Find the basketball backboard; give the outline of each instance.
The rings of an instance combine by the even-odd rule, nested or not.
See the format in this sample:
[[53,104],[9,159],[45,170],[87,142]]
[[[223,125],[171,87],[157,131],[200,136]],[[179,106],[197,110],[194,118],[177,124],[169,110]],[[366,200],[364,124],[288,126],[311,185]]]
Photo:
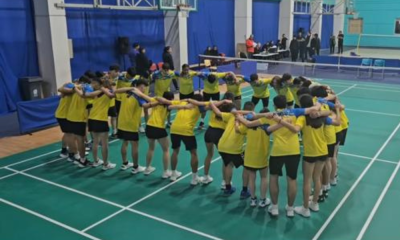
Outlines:
[[192,11],[197,11],[197,0],[159,0],[159,6],[160,10],[169,11],[177,11],[178,9],[178,7],[184,8],[185,10]]

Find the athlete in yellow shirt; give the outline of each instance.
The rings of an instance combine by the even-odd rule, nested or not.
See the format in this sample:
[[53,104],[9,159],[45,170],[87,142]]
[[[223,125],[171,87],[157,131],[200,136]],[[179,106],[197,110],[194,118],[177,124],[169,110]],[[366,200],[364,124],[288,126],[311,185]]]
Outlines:
[[253,90],[252,102],[256,105],[257,105],[260,100],[261,100],[263,104],[263,108],[268,107],[269,103],[270,92],[268,87],[270,83],[271,85],[272,79],[270,78],[260,78],[257,74],[254,74],[250,75],[250,84]]
[[179,99],[181,100],[193,98],[194,92],[194,85],[193,78],[202,74],[194,71],[190,71],[190,68],[188,64],[183,64],[182,66],[182,70],[179,74],[179,72],[175,72],[175,75],[178,81],[180,86],[179,95]]
[[[136,174],[145,170],[145,168],[140,166],[139,165],[138,146],[139,148],[139,134],[138,134],[142,111],[142,105],[147,102],[150,102],[150,98],[144,94],[144,92],[147,86],[147,83],[141,80],[139,80],[132,84],[136,86],[136,87],[125,88],[117,89],[115,93],[122,93],[126,95],[121,104],[121,108],[120,113],[118,117],[118,132],[117,134],[119,139],[123,140],[121,147],[121,153],[123,161],[121,168],[123,171],[133,166],[132,170],[132,174]],[[132,154],[133,164],[128,161],[127,156],[127,148],[130,143],[132,150]]]
[[164,63],[161,70],[159,71],[154,72],[152,76],[153,81],[155,84],[154,88],[155,94],[155,96],[162,97],[164,93],[170,91],[170,86],[172,81],[175,77],[175,75],[174,71],[170,70],[170,66],[168,63]]
[[239,110],[241,109],[241,103],[242,95],[241,88],[241,84],[245,82],[244,77],[240,76],[235,76],[235,74],[231,73],[229,73],[223,80],[225,81],[227,89],[227,93],[232,93],[234,96],[234,104],[236,109]]
[[[111,122],[112,132],[110,137],[114,139],[117,138],[117,116],[116,99],[112,98],[110,102],[109,110],[108,111],[108,115],[110,118]],[[111,65],[109,68],[108,77],[107,79],[114,89],[116,88],[117,82],[120,75],[120,67],[117,65]]]

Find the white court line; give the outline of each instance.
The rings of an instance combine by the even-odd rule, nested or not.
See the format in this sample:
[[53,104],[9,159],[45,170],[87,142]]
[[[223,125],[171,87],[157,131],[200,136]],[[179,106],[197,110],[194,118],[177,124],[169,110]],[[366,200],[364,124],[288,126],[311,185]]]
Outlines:
[[[359,155],[352,154],[341,152],[338,153],[341,155],[349,156],[361,159],[370,160],[374,159],[373,158]],[[380,159],[376,159],[377,162],[382,162],[384,163],[395,164],[396,166],[397,162],[386,160]]]
[[347,200],[351,194],[358,185],[367,172],[371,167],[378,157],[388,144],[400,127],[400,123],[399,123],[375,155],[367,166],[360,175],[342,199],[334,210],[329,216],[328,218],[321,227],[313,238],[313,240],[315,240],[319,239],[319,238],[330,223],[337,213],[341,208]]
[[89,234],[85,233],[67,225],[50,218],[38,213],[23,207],[14,203],[8,201],[4,199],[0,198],[0,202],[4,202],[3,203],[18,209],[25,212],[33,215],[49,222],[59,226],[70,231],[78,234],[87,238],[94,240],[101,240]]
[[[393,90],[393,87],[392,89],[378,88],[366,88],[362,86],[359,85],[355,88],[358,89],[365,90],[376,91],[391,92],[400,93],[400,89],[398,90]],[[326,85],[337,87],[346,87],[350,85],[346,84],[334,83],[330,83]]]
[[345,93],[346,92],[356,87],[358,85],[356,84],[353,85],[340,92],[336,94],[338,96]]
[[367,113],[379,115],[391,116],[396,117],[400,117],[400,114],[394,114],[379,112],[372,111],[362,110],[347,108],[346,106],[345,110],[348,111],[358,112],[363,113]]
[[[378,85],[380,84],[375,85],[365,84],[362,82],[360,81],[356,83],[362,87],[369,87],[373,89],[383,89],[394,90],[392,89],[400,90],[400,85],[396,84],[392,84],[392,86],[388,86],[391,84]],[[337,80],[327,79],[314,79],[318,82],[324,82],[328,85],[330,85],[330,83],[335,84],[340,84],[348,86],[354,84],[355,80],[350,83],[346,81]]]
[[363,226],[359,234],[356,239],[356,240],[360,240],[362,239],[370,224],[375,214],[387,192],[400,168],[400,162],[399,160],[395,169],[389,179],[377,201],[375,205]]

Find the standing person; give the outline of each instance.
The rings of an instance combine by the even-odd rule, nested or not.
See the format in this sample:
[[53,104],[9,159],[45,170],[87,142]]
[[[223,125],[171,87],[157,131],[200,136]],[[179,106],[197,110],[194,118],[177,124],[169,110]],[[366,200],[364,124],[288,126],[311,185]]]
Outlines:
[[182,70],[179,74],[179,72],[175,72],[175,75],[180,85],[179,95],[179,99],[181,100],[193,98],[194,94],[194,85],[193,78],[200,75],[200,73],[194,71],[190,71],[190,68],[188,64],[183,64],[182,66]]
[[[257,105],[260,100],[262,101],[263,105],[264,108],[268,108],[269,102],[270,92],[268,87],[272,80],[271,78],[260,78],[257,74],[254,74],[250,75],[250,84],[253,90],[253,95],[251,100],[255,106]],[[245,78],[243,79],[247,79],[249,78]]]
[[[172,54],[172,48],[170,46],[166,46],[164,49],[162,57],[163,61],[163,63],[168,63],[170,67],[170,70],[175,71],[174,63],[173,58],[171,52]],[[176,91],[179,91],[179,87],[177,82],[176,79],[172,79],[172,81]]]
[[139,52],[136,56],[136,68],[137,74],[141,76],[141,77],[145,77],[149,75],[149,70],[152,64],[152,61],[149,60],[146,54],[146,50],[143,46],[139,48]]
[[[117,138],[117,112],[116,103],[116,99],[115,97],[111,99],[109,108],[108,112],[108,116],[109,116],[111,120],[112,132],[110,137],[114,139],[115,138]],[[120,69],[119,65],[111,65],[109,68],[108,76],[108,80],[111,85],[115,88],[119,77],[120,75]]]
[[329,43],[330,45],[330,54],[334,54],[335,52],[336,40],[336,36],[332,34],[332,37],[331,35]]
[[339,30],[338,38],[337,36],[338,40],[338,54],[343,54],[343,47],[344,39],[344,35],[341,30],[340,32]]
[[315,44],[314,51],[314,55],[315,53],[318,57],[320,55],[321,43],[321,41],[318,35],[319,34],[314,34]]
[[287,48],[287,42],[288,38],[284,35],[286,34],[282,34],[282,37],[280,41],[280,49],[282,50],[286,50]]
[[305,56],[306,61],[307,59],[312,57],[313,55],[313,53],[311,45],[311,41],[313,37],[312,38],[311,32],[308,32],[305,40],[306,49]]
[[204,55],[211,56],[212,54],[212,48],[209,46],[208,45],[205,51],[204,50]]
[[254,36],[252,33],[249,38],[246,41],[246,46],[248,58],[253,58],[253,56],[255,48]]
[[300,31],[297,39],[299,48],[299,57],[303,63],[306,58],[306,50],[307,46],[306,41],[301,32]]
[[135,43],[134,42],[133,47],[129,53],[128,54],[129,59],[130,61],[131,67],[136,67],[136,57],[139,53],[139,49],[140,47],[139,43]]
[[292,62],[296,62],[299,54],[299,44],[297,40],[296,36],[294,36],[290,43],[289,49],[290,49],[291,58]]

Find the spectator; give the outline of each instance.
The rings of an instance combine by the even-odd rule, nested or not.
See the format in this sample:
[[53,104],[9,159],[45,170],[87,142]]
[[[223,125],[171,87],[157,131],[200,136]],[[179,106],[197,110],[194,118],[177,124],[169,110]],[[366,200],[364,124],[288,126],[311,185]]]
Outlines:
[[319,34],[314,34],[314,36],[311,43],[312,53],[312,56],[310,56],[311,58],[314,54],[315,55],[319,56],[320,52],[321,45],[321,41],[318,35]]
[[[175,71],[174,64],[173,58],[171,54],[172,52],[172,48],[170,46],[166,46],[164,49],[164,51],[162,57],[164,64],[167,63],[169,64],[169,69]],[[172,79],[173,84],[176,91],[179,91],[179,88],[178,83],[176,79]]]
[[262,52],[262,48],[260,43],[257,43],[257,44],[254,50],[254,54],[258,54]]
[[246,46],[248,58],[253,58],[253,56],[256,44],[255,45],[254,39],[254,35],[250,35],[250,36],[246,41]]
[[148,59],[147,55],[146,54],[146,50],[144,47],[140,47],[142,48],[139,48],[139,52],[136,56],[136,68],[137,74],[143,77],[149,76],[149,70],[152,64],[152,61]]
[[330,44],[330,54],[334,54],[335,52],[336,40],[336,36],[332,34],[331,38],[330,39],[329,46]]
[[298,57],[299,45],[299,44],[296,37],[294,36],[290,43],[289,49],[290,48],[292,62],[296,62]]
[[[306,45],[307,47],[306,41],[303,36],[301,32],[299,32],[297,40],[298,44],[298,48],[299,56],[302,62],[304,62],[304,61],[306,57],[305,54],[306,56]],[[297,57],[296,58],[297,60]]]
[[209,56],[213,54],[211,54],[212,52],[212,48],[209,46],[208,45],[205,51],[204,50],[204,55],[208,55]]
[[286,50],[287,46],[287,42],[288,38],[286,38],[285,34],[282,34],[282,37],[280,41],[280,49],[285,50]]
[[138,55],[140,46],[139,43],[135,43],[134,42],[133,47],[129,53],[128,54],[129,59],[130,61],[131,67],[136,67],[136,56]]
[[338,38],[338,54],[342,54],[343,53],[343,49],[344,35],[342,32],[343,31],[339,31]]
[[[308,32],[307,36],[305,40],[306,50],[304,56],[305,54],[305,59],[309,58],[309,57],[311,58],[313,54],[312,51],[311,43],[312,37],[311,32]],[[303,61],[304,63],[304,60]]]
[[211,51],[211,55],[214,56],[219,56],[219,52],[218,47],[214,45]]

